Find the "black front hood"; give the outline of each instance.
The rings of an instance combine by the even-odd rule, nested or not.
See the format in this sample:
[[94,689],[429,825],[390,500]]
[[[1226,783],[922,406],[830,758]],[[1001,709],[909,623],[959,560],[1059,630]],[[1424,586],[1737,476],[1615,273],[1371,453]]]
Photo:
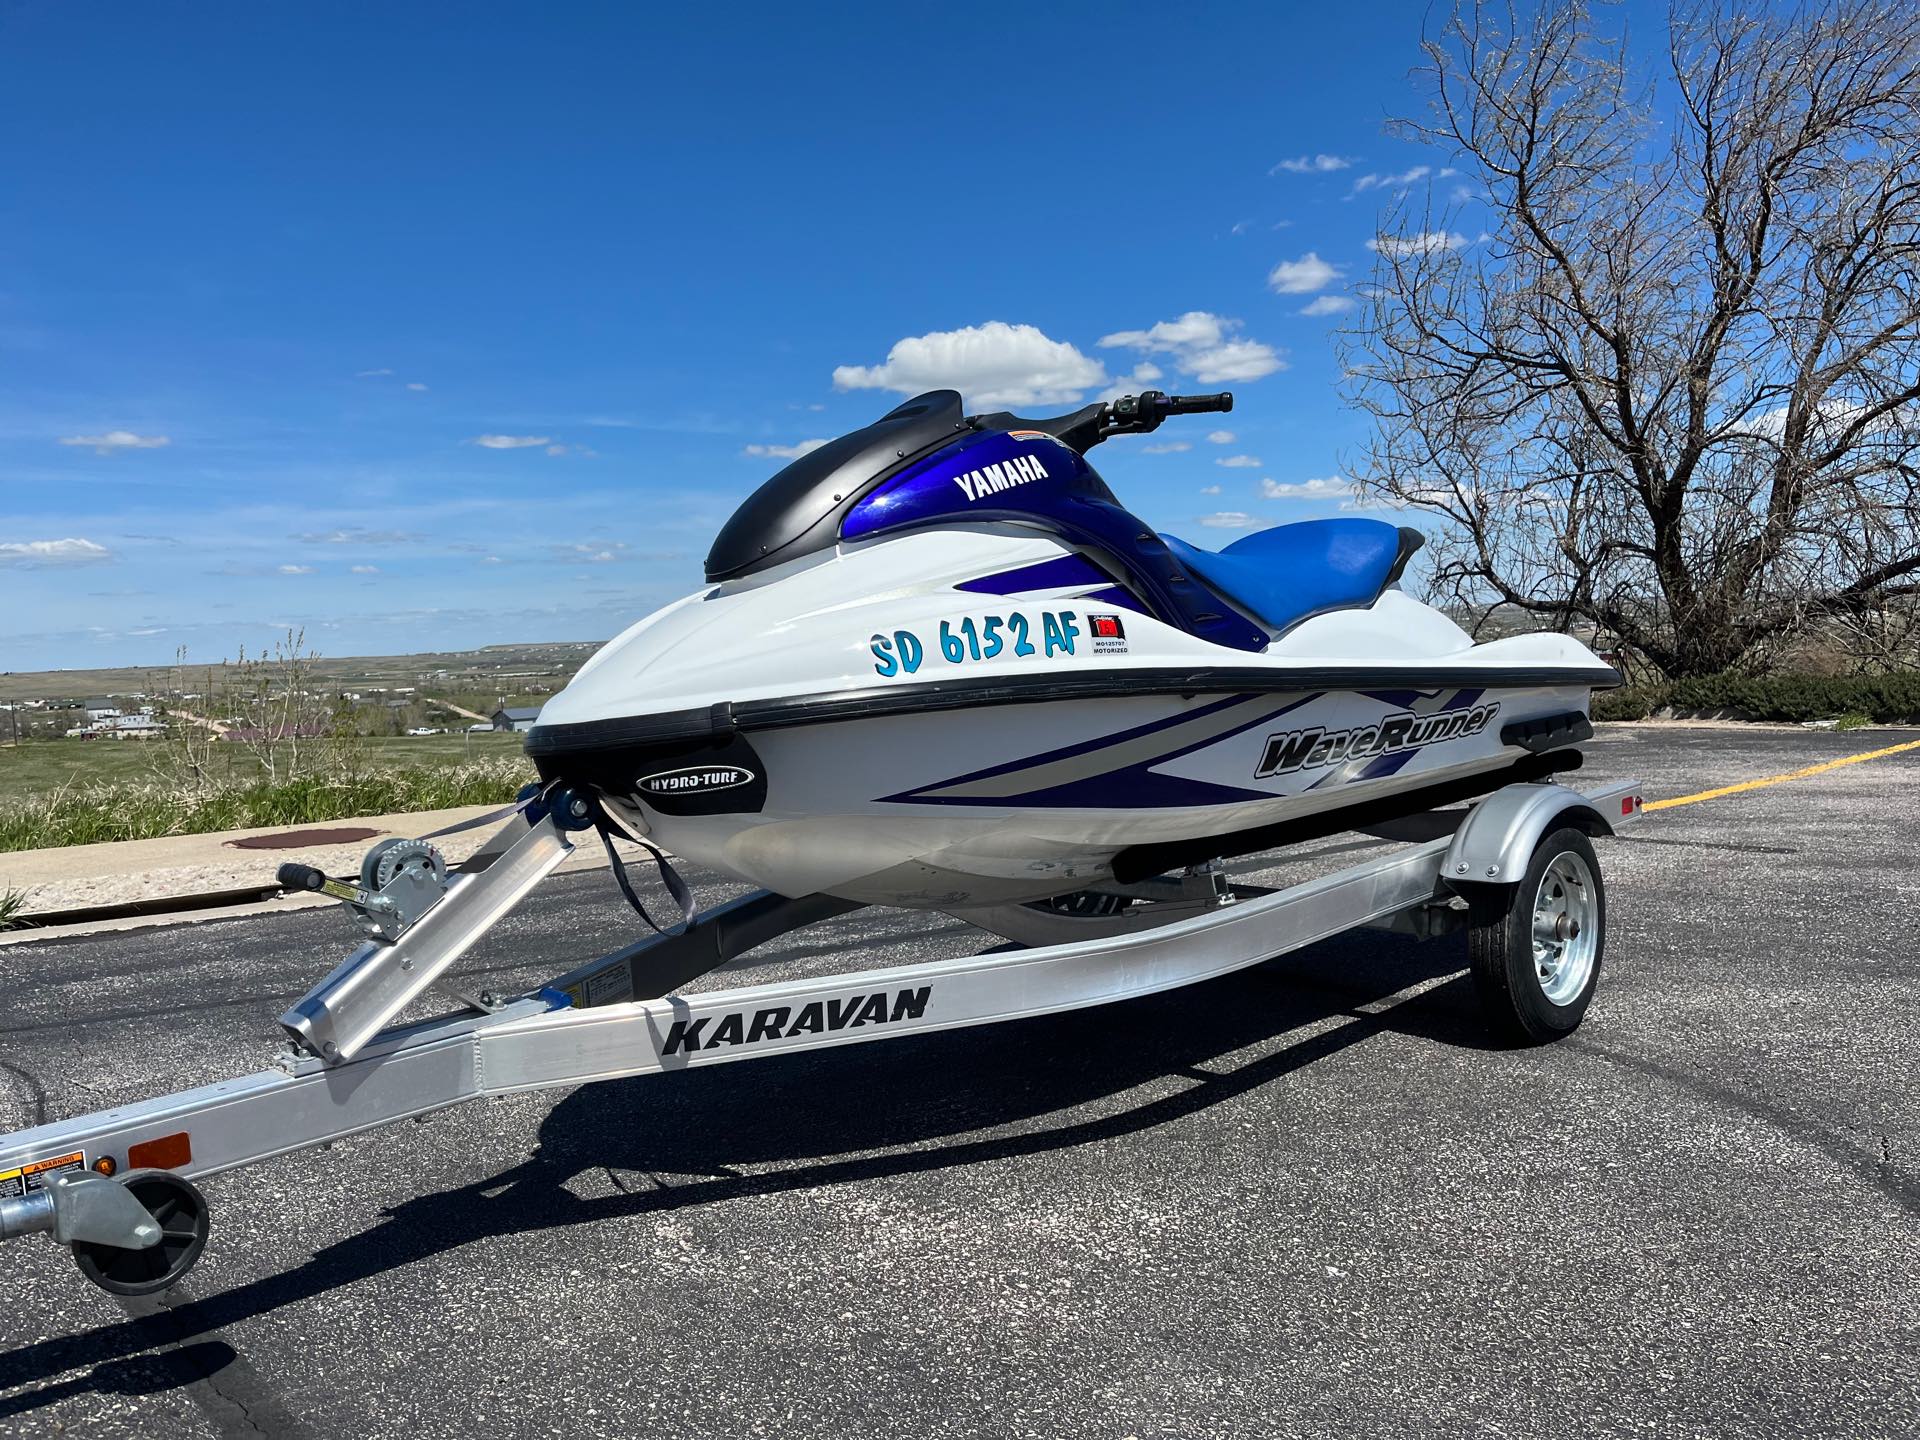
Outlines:
[[911,399],[869,426],[843,436],[795,460],[752,493],[720,530],[705,563],[706,578],[711,584],[746,575],[834,545],[843,514],[872,486],[918,455],[949,440],[966,426],[960,394],[942,389]]

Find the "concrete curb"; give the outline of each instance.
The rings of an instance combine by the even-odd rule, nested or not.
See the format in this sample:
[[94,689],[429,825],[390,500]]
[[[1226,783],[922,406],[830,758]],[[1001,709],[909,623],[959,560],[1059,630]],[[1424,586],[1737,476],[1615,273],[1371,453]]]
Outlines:
[[[62,937],[204,922],[208,920],[274,913],[335,903],[312,894],[281,894],[274,873],[281,862],[295,859],[343,876],[357,871],[363,853],[376,840],[391,835],[419,835],[502,808],[494,806],[326,821],[324,828],[370,828],[376,835],[343,844],[270,850],[231,849],[230,841],[323,828],[312,824],[0,854],[0,889],[26,890],[31,907],[21,917],[31,922],[35,914],[58,915],[60,922],[0,932],[0,947]],[[485,825],[435,842],[454,866],[478,849],[497,827]],[[581,844],[561,867],[562,872],[607,867],[609,862],[601,844]],[[617,841],[623,858],[643,861],[646,852]],[[126,914],[131,906],[161,906],[152,913]],[[247,893],[271,898],[243,899]]]

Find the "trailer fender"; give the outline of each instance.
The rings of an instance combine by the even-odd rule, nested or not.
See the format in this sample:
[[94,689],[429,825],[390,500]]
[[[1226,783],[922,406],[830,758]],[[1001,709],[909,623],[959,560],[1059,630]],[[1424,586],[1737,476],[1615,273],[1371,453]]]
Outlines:
[[1524,783],[1507,786],[1474,806],[1456,832],[1441,869],[1441,877],[1450,884],[1515,884],[1523,877],[1539,840],[1552,830],[1568,825],[1594,837],[1614,834],[1614,826],[1580,793],[1555,783]]

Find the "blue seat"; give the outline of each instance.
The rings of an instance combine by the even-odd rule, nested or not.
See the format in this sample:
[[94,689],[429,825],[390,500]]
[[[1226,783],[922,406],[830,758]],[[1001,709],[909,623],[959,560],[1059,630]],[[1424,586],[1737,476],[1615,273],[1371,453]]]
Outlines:
[[1179,561],[1213,590],[1279,633],[1309,618],[1335,610],[1370,606],[1397,577],[1425,539],[1416,531],[1367,518],[1330,518],[1288,524],[1253,532],[1217,552],[1201,549],[1168,534],[1161,537]]

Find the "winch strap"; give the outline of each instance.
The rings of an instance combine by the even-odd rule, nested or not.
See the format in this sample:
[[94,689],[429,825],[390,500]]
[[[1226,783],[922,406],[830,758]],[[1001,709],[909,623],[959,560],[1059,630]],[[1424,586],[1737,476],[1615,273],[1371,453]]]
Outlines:
[[673,930],[664,929],[654,921],[634,889],[622,860],[617,852],[610,829],[603,825],[599,830],[616,882],[630,906],[651,929],[663,936],[678,936],[686,933],[698,916],[697,904],[688,886],[661,849],[645,838],[634,836],[627,837],[646,850],[654,863],[664,886],[683,914],[678,924]]
[[472,829],[495,824],[509,817],[525,812],[531,805],[544,798],[545,791],[530,795],[510,806],[443,827],[427,834],[416,838],[430,840]]

